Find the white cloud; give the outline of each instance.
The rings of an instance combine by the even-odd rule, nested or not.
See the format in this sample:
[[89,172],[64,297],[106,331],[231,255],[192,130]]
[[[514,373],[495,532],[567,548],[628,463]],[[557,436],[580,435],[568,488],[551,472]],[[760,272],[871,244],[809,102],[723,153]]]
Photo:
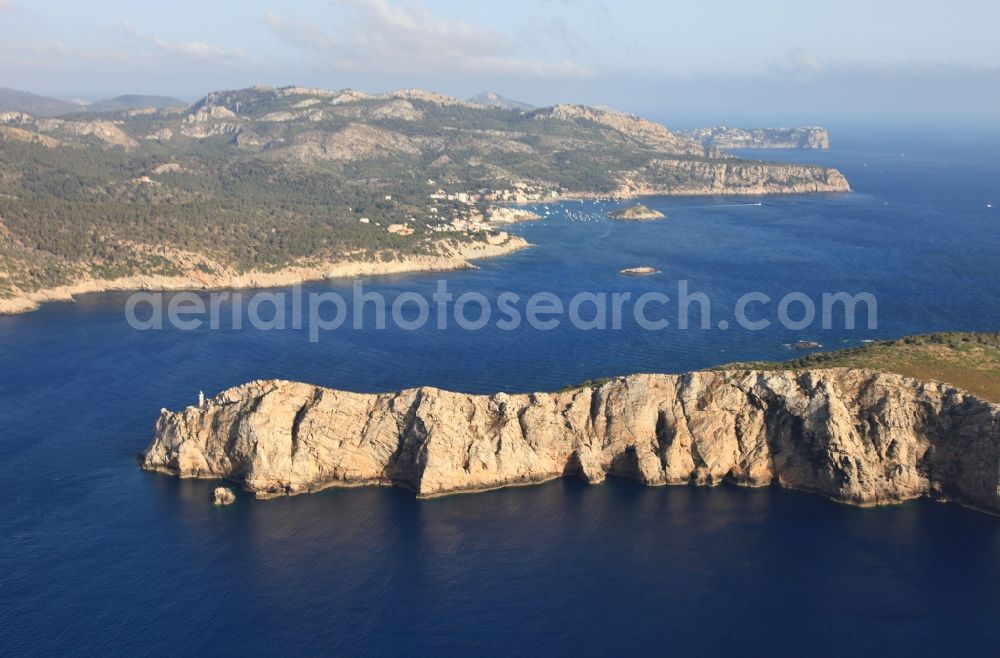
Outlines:
[[790,79],[796,82],[803,83],[811,81],[821,74],[829,72],[830,66],[822,62],[801,45],[795,45],[784,58],[776,61],[772,60],[768,67],[768,72]]
[[803,47],[800,45],[794,48],[789,54],[788,59],[788,64],[794,71],[814,73],[822,71],[824,68],[823,64]]
[[210,62],[226,64],[243,62],[247,59],[244,51],[240,49],[228,49],[216,44],[197,41],[179,42],[171,42],[159,37],[145,35],[127,21],[121,21],[121,28],[127,35],[147,45],[151,46],[161,54],[181,58],[192,62],[203,63]]
[[0,0],[0,11],[7,10],[11,8],[11,4],[10,0]]
[[228,51],[219,45],[201,42],[188,42],[172,43],[155,37],[150,40],[160,51],[168,54],[177,55],[193,61],[218,60],[223,59],[240,58],[244,54],[239,50]]
[[335,4],[347,10],[346,19],[329,32],[311,23],[269,15],[267,20],[274,32],[285,41],[308,52],[322,64],[346,70],[379,73],[437,74],[446,73],[484,73],[547,76],[580,76],[589,74],[587,69],[570,61],[549,61],[519,56],[517,45],[500,32],[475,26],[463,21],[442,19],[414,3],[392,3],[387,0],[340,0]]
[[68,49],[65,44],[58,40],[53,39],[35,43],[31,47],[32,51],[43,54],[50,54],[57,55],[66,53]]

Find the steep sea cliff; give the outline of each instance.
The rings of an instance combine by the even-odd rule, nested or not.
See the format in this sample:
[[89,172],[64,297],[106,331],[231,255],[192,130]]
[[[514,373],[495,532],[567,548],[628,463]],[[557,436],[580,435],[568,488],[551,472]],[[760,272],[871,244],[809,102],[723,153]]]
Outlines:
[[722,126],[711,128],[703,128],[682,132],[682,136],[700,143],[707,148],[737,149],[828,149],[830,144],[828,130],[819,127],[779,128],[757,128],[747,129]]
[[575,474],[594,484],[613,474],[629,477],[647,485],[732,483],[754,487],[772,484],[819,493],[837,501],[866,506],[893,503],[924,496],[955,501],[1000,513],[1000,407],[940,383],[929,383],[869,370],[831,369],[800,372],[697,372],[684,375],[637,375],[558,393],[471,395],[424,387],[390,394],[359,394],[285,381],[256,381],[227,390],[203,405],[160,414],[153,442],[141,460],[144,468],[185,477],[229,478],[261,497],[308,492],[336,486],[391,484],[411,489],[422,497],[532,483]]
[[620,198],[661,195],[684,196],[714,195],[749,196],[780,194],[837,193],[852,191],[848,180],[836,169],[816,166],[776,164],[737,160],[729,161],[703,161],[667,158],[657,158],[635,170],[627,172],[622,176],[613,196]]

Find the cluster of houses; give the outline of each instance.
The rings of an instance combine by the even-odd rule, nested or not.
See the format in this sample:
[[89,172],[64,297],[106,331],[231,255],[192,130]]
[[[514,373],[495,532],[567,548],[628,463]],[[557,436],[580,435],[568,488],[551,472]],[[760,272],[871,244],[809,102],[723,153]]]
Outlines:
[[560,192],[555,189],[551,189],[522,182],[515,182],[509,188],[499,189],[481,189],[474,193],[461,192],[457,193],[449,193],[441,189],[429,195],[432,200],[445,200],[468,204],[484,201],[511,203],[525,203],[556,200],[560,198]]
[[[488,207],[484,210],[478,204],[485,202],[513,204],[557,200],[560,195],[559,191],[518,182],[509,188],[493,190],[481,189],[475,192],[463,192],[451,193],[439,188],[428,195],[432,203],[426,210],[440,221],[427,227],[427,233],[462,232],[468,234],[483,232],[495,233],[497,225],[541,219],[539,215],[527,210],[501,205]],[[410,216],[405,222],[389,224],[386,228],[387,232],[398,235],[407,236],[414,234],[417,228],[412,225],[416,220]],[[368,217],[360,217],[359,222],[365,224],[372,223]],[[441,202],[452,202],[450,207],[443,208]],[[428,184],[434,185],[434,180],[428,180]],[[392,199],[391,195],[386,195],[386,200]],[[500,232],[505,238],[507,233]]]

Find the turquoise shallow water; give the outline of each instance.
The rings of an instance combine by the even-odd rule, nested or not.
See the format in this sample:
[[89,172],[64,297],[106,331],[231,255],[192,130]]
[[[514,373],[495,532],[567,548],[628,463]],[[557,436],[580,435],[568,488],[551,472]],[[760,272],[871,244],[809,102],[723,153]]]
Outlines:
[[[651,199],[644,201],[670,215],[666,221],[625,225],[602,218],[611,205],[570,203],[551,207],[549,220],[513,228],[537,246],[507,258],[482,262],[480,270],[443,275],[454,293],[552,292],[565,301],[577,292],[674,292],[680,278],[711,298],[713,322],[730,318],[737,297],[754,289],[778,299],[787,292],[871,291],[878,299],[878,329],[808,329],[645,331],[629,320],[617,331],[538,330],[336,330],[311,343],[305,330],[133,331],[123,319],[124,294],[95,295],[0,321],[0,543],[0,645],[10,653],[141,651],[157,654],[206,650],[259,654],[330,651],[381,654],[393,651],[506,653],[518,649],[560,652],[651,651],[922,655],[945,649],[983,653],[996,647],[1000,573],[1000,521],[953,506],[917,502],[890,509],[856,510],[792,491],[676,488],[646,490],[623,481],[592,488],[571,482],[423,502],[393,489],[352,490],[260,503],[242,497],[232,509],[206,505],[212,482],[180,482],[138,471],[133,457],[148,443],[157,412],[253,378],[280,377],[369,392],[425,384],[468,391],[552,389],[588,378],[639,371],[684,371],[738,359],[791,357],[788,342],[816,339],[828,348],[929,330],[996,330],[1000,325],[1000,211],[985,206],[1000,201],[1000,164],[993,144],[951,147],[902,139],[863,148],[847,140],[829,153],[780,152],[768,157],[823,162],[842,168],[856,190],[848,195],[746,199]],[[431,295],[439,274],[365,280],[366,287],[392,297],[410,290]],[[652,265],[662,273],[645,279],[618,276],[619,268]],[[313,283],[306,293],[330,289]]]

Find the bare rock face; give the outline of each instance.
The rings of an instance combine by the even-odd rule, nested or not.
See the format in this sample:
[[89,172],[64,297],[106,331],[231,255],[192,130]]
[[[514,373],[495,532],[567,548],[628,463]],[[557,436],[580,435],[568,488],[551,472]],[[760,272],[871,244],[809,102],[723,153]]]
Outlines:
[[226,487],[216,487],[213,492],[213,503],[218,506],[223,506],[233,504],[236,499],[235,493],[230,489]]
[[162,412],[142,467],[183,477],[230,478],[261,497],[308,492],[334,486],[389,484],[407,487],[423,497],[537,482],[572,474],[595,484],[611,474],[629,477],[648,485],[733,483],[748,486],[778,485],[818,493],[843,502],[866,506],[893,503],[922,496],[951,500],[1000,513],[1000,408],[944,384],[923,382],[871,370],[829,369],[799,372],[697,372],[684,375],[632,375],[600,385],[556,393],[470,395],[424,387],[386,394],[361,394],[284,381],[255,381],[223,392],[202,407]]
[[90,136],[103,142],[109,147],[120,147],[127,150],[137,147],[138,143],[119,127],[118,122],[99,120],[86,121],[82,120],[42,119],[33,122],[33,129],[41,132],[77,136]]
[[667,152],[700,157],[706,155],[705,147],[692,140],[679,136],[661,125],[639,117],[607,109],[580,105],[567,105],[563,104],[535,110],[529,114],[538,119],[551,117],[576,122],[589,122],[599,124],[614,131],[623,138],[655,146]]
[[712,128],[702,128],[679,133],[684,137],[695,141],[707,148],[738,149],[829,149],[829,135],[826,129],[818,127],[778,128],[762,128],[744,129],[721,126]]
[[835,169],[804,165],[782,165],[738,160],[704,161],[662,158],[653,160],[638,169],[626,173],[619,179],[619,187],[613,195],[624,198],[662,194],[681,195],[762,195],[778,193],[824,193],[849,192],[851,188],[845,177]]

